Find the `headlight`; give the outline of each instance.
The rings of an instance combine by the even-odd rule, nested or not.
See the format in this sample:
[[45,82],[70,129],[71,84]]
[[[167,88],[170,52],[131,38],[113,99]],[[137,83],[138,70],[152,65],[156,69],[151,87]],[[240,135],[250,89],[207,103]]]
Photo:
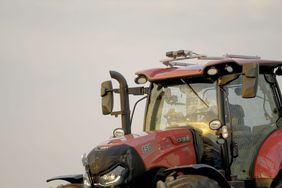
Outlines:
[[223,126],[222,129],[222,137],[226,139],[227,137],[228,139],[228,134],[229,136],[227,126]]
[[218,73],[218,69],[214,68],[216,67],[212,67],[208,69],[207,72],[208,75],[213,76],[217,74]]
[[127,172],[126,168],[125,168],[121,166],[118,166],[116,167],[111,171],[105,174],[100,176],[99,179],[99,184],[103,186],[108,186],[120,184],[123,180],[123,179],[125,176]]
[[232,73],[233,72],[233,68],[230,66],[228,64],[225,68],[225,69],[228,73]]
[[139,75],[139,76],[135,78],[135,83],[138,84],[144,84],[148,81],[146,77],[143,75]]

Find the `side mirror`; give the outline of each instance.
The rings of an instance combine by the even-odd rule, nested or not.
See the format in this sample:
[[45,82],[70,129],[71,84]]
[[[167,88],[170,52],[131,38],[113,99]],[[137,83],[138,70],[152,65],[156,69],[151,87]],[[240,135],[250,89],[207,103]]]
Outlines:
[[251,98],[255,97],[257,92],[258,80],[259,68],[258,64],[254,63],[249,63],[251,64],[245,64],[243,65],[243,69],[242,74],[243,72],[242,89],[242,97],[245,98]]
[[113,109],[113,99],[112,82],[110,81],[104,81],[106,82],[102,82],[101,87],[102,106],[102,111],[103,115],[107,115],[112,113]]

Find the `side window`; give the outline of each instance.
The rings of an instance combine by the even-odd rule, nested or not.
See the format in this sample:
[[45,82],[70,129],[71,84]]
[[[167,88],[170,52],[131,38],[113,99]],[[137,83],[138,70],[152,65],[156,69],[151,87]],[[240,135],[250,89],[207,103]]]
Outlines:
[[252,162],[258,148],[265,138],[276,126],[276,122],[278,118],[278,112],[274,98],[272,90],[269,83],[265,79],[264,75],[260,74],[258,80],[258,88],[256,97],[252,98],[242,98],[242,90],[241,77],[233,81],[224,87],[225,90],[228,95],[228,100],[226,100],[229,111],[230,117],[226,116],[228,122],[230,118],[232,125],[232,130],[233,140],[238,146],[239,152],[239,156],[235,158],[231,167],[232,174],[236,175],[238,179],[244,179],[249,178],[250,174],[249,171],[250,171]]
[[269,85],[265,80],[264,76],[260,74],[259,79],[259,83],[256,97],[248,99],[242,98],[241,93],[241,84],[237,82],[238,84],[232,84],[228,88],[228,95],[230,106],[231,117],[233,117],[235,123],[243,124],[252,128],[256,126],[265,125],[273,125],[276,121],[278,117],[278,113],[273,97],[272,91]]

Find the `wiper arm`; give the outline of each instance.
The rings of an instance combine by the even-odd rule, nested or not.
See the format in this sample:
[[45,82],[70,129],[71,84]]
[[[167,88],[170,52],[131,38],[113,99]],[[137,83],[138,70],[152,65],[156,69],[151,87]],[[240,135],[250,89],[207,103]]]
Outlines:
[[181,81],[187,85],[198,98],[198,100],[199,98],[201,102],[206,105],[207,108],[209,108],[209,106],[198,94],[189,83],[185,82],[182,78]]

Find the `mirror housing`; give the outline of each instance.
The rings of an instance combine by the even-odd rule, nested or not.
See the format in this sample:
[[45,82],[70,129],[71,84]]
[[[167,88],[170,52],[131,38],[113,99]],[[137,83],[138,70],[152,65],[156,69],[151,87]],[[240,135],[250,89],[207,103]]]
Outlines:
[[112,82],[110,81],[104,81],[103,83],[102,81],[101,88],[102,106],[102,111],[103,115],[107,115],[112,113],[113,109],[113,93]]
[[258,64],[254,63],[250,63],[248,64],[244,64],[242,70],[243,75],[242,84],[242,97],[245,98],[251,98],[255,97],[257,92],[258,80],[259,68]]

